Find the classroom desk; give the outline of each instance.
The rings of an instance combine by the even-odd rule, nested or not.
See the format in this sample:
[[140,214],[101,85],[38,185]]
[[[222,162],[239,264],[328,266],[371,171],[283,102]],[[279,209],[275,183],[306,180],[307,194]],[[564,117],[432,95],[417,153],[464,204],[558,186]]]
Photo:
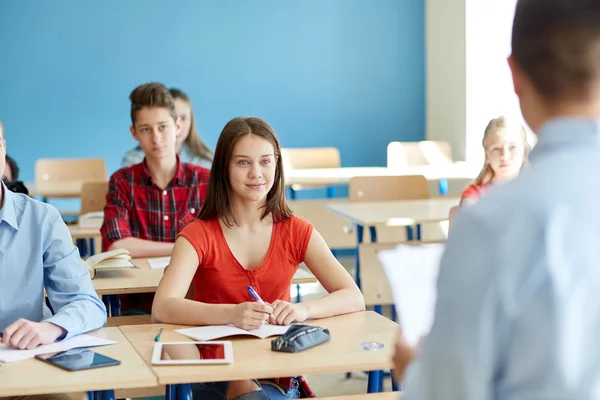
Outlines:
[[[98,270],[95,277],[92,281],[94,288],[99,296],[105,296],[105,304],[111,311],[111,316],[120,316],[120,302],[117,295],[123,294],[144,293],[154,293],[163,275],[163,269],[150,269],[148,262],[148,258],[131,259],[136,268],[124,268],[105,270]],[[299,269],[293,277],[292,284],[301,284],[318,282],[314,275],[307,271]]]
[[[270,378],[274,377],[338,373],[350,371],[370,371],[368,387],[369,391],[378,391],[379,381],[379,371],[392,368],[393,343],[399,327],[396,323],[372,311],[367,311],[307,322],[307,324],[325,327],[330,330],[332,339],[327,343],[299,353],[284,353],[271,351],[271,337],[264,340],[242,336],[224,339],[233,341],[234,363],[227,365],[193,366],[149,366],[158,378],[158,383],[170,385],[200,382],[207,382]],[[125,326],[119,327],[145,361],[150,363],[154,342],[154,338],[160,327],[164,328],[160,341],[187,341],[192,340],[174,331],[182,326],[163,324]],[[372,341],[384,344],[382,349],[375,351],[364,351],[358,341]],[[167,391],[172,393],[172,388],[167,387]],[[186,390],[179,390],[180,395]]]
[[445,165],[432,165],[408,167],[401,169],[392,169],[384,167],[353,167],[331,168],[307,169],[290,169],[285,171],[285,184],[289,186],[296,184],[303,185],[348,185],[353,177],[392,176],[423,175],[428,180],[467,179],[472,179],[476,177],[479,172],[481,167],[476,167],[471,164],[461,163],[454,163]]
[[84,181],[62,181],[60,182],[25,182],[25,185],[28,189],[30,196],[34,197],[36,196],[40,196],[44,198],[79,198],[81,194],[81,188]]
[[[123,268],[108,270],[101,270],[97,271],[96,276],[92,281],[94,287],[98,295],[145,293],[155,292],[158,285],[163,275],[163,269],[150,269],[147,258],[131,259],[136,268]],[[301,284],[318,282],[314,275],[307,271],[299,269],[293,277],[292,284]]]
[[[357,248],[363,243],[365,226],[369,228],[372,243],[377,243],[377,236],[375,225],[382,224],[390,226],[404,226],[407,230],[407,237],[410,242],[415,239],[420,240],[420,223],[437,222],[448,220],[450,209],[459,204],[460,198],[433,198],[435,199],[371,202],[333,203],[325,206],[326,209],[348,220],[356,226],[357,242]],[[360,289],[361,286],[360,277],[360,258],[357,253],[355,264],[355,280]],[[411,228],[416,225],[417,231],[416,236]],[[381,307],[376,305],[375,310],[380,313]]]
[[385,201],[377,202],[360,202],[332,203],[325,206],[325,208],[341,217],[349,220],[354,224],[360,226],[373,226],[379,224],[385,224],[389,226],[412,226],[418,224],[430,222],[437,222],[448,220],[450,209],[459,204],[460,198],[432,198],[434,199],[420,200]]
[[139,388],[157,386],[157,380],[151,370],[119,329],[114,328],[103,328],[89,334],[96,336],[117,341],[119,344],[92,348],[93,351],[121,361],[121,365],[73,372],[67,371],[35,359],[3,364],[0,370],[0,397],[88,391],[102,391],[103,399],[114,399],[114,389]]
[[68,224],[68,228],[71,235],[74,240],[80,239],[84,239],[101,238],[100,228],[80,228],[78,224]]

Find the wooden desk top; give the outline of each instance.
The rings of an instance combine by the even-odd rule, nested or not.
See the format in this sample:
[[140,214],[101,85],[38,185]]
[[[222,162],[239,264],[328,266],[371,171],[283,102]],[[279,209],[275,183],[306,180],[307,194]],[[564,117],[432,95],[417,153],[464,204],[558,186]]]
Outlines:
[[93,351],[121,361],[120,365],[74,372],[66,371],[36,359],[3,364],[0,370],[0,397],[56,393],[148,387],[157,386],[157,379],[144,361],[118,328],[103,328],[89,334],[108,339],[118,341],[118,344],[92,348]]
[[378,224],[386,224],[390,226],[411,226],[419,223],[438,222],[448,220],[450,210],[453,206],[457,206],[460,202],[460,198],[448,198],[444,197],[425,200],[390,201],[382,202],[365,202],[330,204],[325,206],[326,209],[356,224],[366,226],[372,226]]
[[386,176],[422,175],[429,180],[452,179],[474,179],[480,171],[480,166],[476,167],[470,164],[462,163],[456,163],[444,165],[432,165],[409,167],[398,169],[392,169],[384,167],[353,167],[331,168],[309,169],[291,169],[285,171],[285,185],[299,184],[304,185],[341,185],[348,184],[353,177]]
[[61,182],[26,182],[25,184],[31,196],[41,196],[51,198],[79,198],[81,194],[81,188],[84,181],[65,181]]
[[94,287],[98,295],[124,294],[141,293],[154,293],[163,275],[163,269],[151,269],[146,258],[141,258],[131,260],[137,268],[123,268],[108,270],[96,270],[96,276],[92,281]]
[[[94,288],[99,296],[115,294],[148,293],[155,292],[158,285],[163,275],[163,269],[150,269],[147,258],[132,259],[132,261],[137,268],[124,268],[109,270],[100,270],[96,271],[96,276],[92,281]],[[317,279],[309,272],[299,269],[294,276],[292,284],[317,283]]]
[[80,239],[97,238],[101,238],[100,228],[80,228],[78,224],[69,224],[68,227],[70,233],[73,239]]
[[[393,342],[399,325],[373,311],[369,311],[312,321],[307,324],[325,327],[330,330],[332,338],[329,342],[303,352],[292,354],[271,351],[271,337],[263,340],[241,336],[222,340],[233,340],[234,363],[229,365],[183,366],[150,366],[161,384],[224,381],[292,376],[311,374],[339,373],[351,371],[363,371],[388,369],[392,367]],[[155,337],[160,327],[165,327],[161,337],[162,342],[191,340],[173,330],[182,328],[176,325],[153,324],[147,325],[121,326],[120,328],[145,361],[150,363]],[[358,341],[375,341],[385,345],[382,349],[375,351],[364,351]]]

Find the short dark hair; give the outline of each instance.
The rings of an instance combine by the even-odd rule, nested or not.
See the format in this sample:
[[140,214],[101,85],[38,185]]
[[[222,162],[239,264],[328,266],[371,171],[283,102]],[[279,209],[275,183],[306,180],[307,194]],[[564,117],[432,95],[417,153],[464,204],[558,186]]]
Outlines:
[[10,169],[11,173],[12,181],[17,181],[19,176],[19,168],[15,160],[10,157],[6,154],[6,163]]
[[233,193],[229,177],[229,165],[232,157],[235,144],[243,137],[251,134],[261,137],[272,144],[276,161],[276,167],[273,185],[267,196],[266,203],[261,218],[265,218],[268,214],[272,214],[274,221],[279,223],[293,215],[285,200],[285,187],[280,145],[275,132],[271,126],[261,119],[253,117],[237,117],[228,122],[220,134],[217,144],[209,178],[208,189],[205,202],[198,216],[200,220],[221,219],[228,228],[237,223],[232,215],[231,200]]
[[167,109],[174,120],[178,119],[177,117],[174,100],[168,89],[162,83],[152,82],[137,86],[131,93],[129,97],[131,101],[131,117],[132,123],[135,127],[135,123],[137,112],[146,107],[155,107]]
[[595,84],[600,80],[600,1],[594,0],[519,0],[516,7],[512,33],[512,57],[541,95],[551,100],[562,98],[582,100],[588,98],[597,88]]

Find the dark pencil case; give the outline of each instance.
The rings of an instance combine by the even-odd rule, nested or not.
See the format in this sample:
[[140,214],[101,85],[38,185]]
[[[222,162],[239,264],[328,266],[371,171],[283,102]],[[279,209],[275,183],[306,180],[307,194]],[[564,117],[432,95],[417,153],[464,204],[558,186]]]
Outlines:
[[294,353],[309,349],[326,342],[330,340],[331,338],[329,330],[316,326],[302,325],[298,324],[296,325],[292,325],[285,334],[271,341],[271,347],[273,351],[287,352]]

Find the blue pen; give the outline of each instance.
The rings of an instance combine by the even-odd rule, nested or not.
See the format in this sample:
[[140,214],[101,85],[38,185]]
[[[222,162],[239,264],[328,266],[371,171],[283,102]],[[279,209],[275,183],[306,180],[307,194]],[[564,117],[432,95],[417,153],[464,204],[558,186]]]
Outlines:
[[[252,287],[253,286],[248,286],[248,291],[251,296],[258,302],[264,305],[265,303],[255,291]],[[268,314],[272,317],[273,315],[270,313]]]

